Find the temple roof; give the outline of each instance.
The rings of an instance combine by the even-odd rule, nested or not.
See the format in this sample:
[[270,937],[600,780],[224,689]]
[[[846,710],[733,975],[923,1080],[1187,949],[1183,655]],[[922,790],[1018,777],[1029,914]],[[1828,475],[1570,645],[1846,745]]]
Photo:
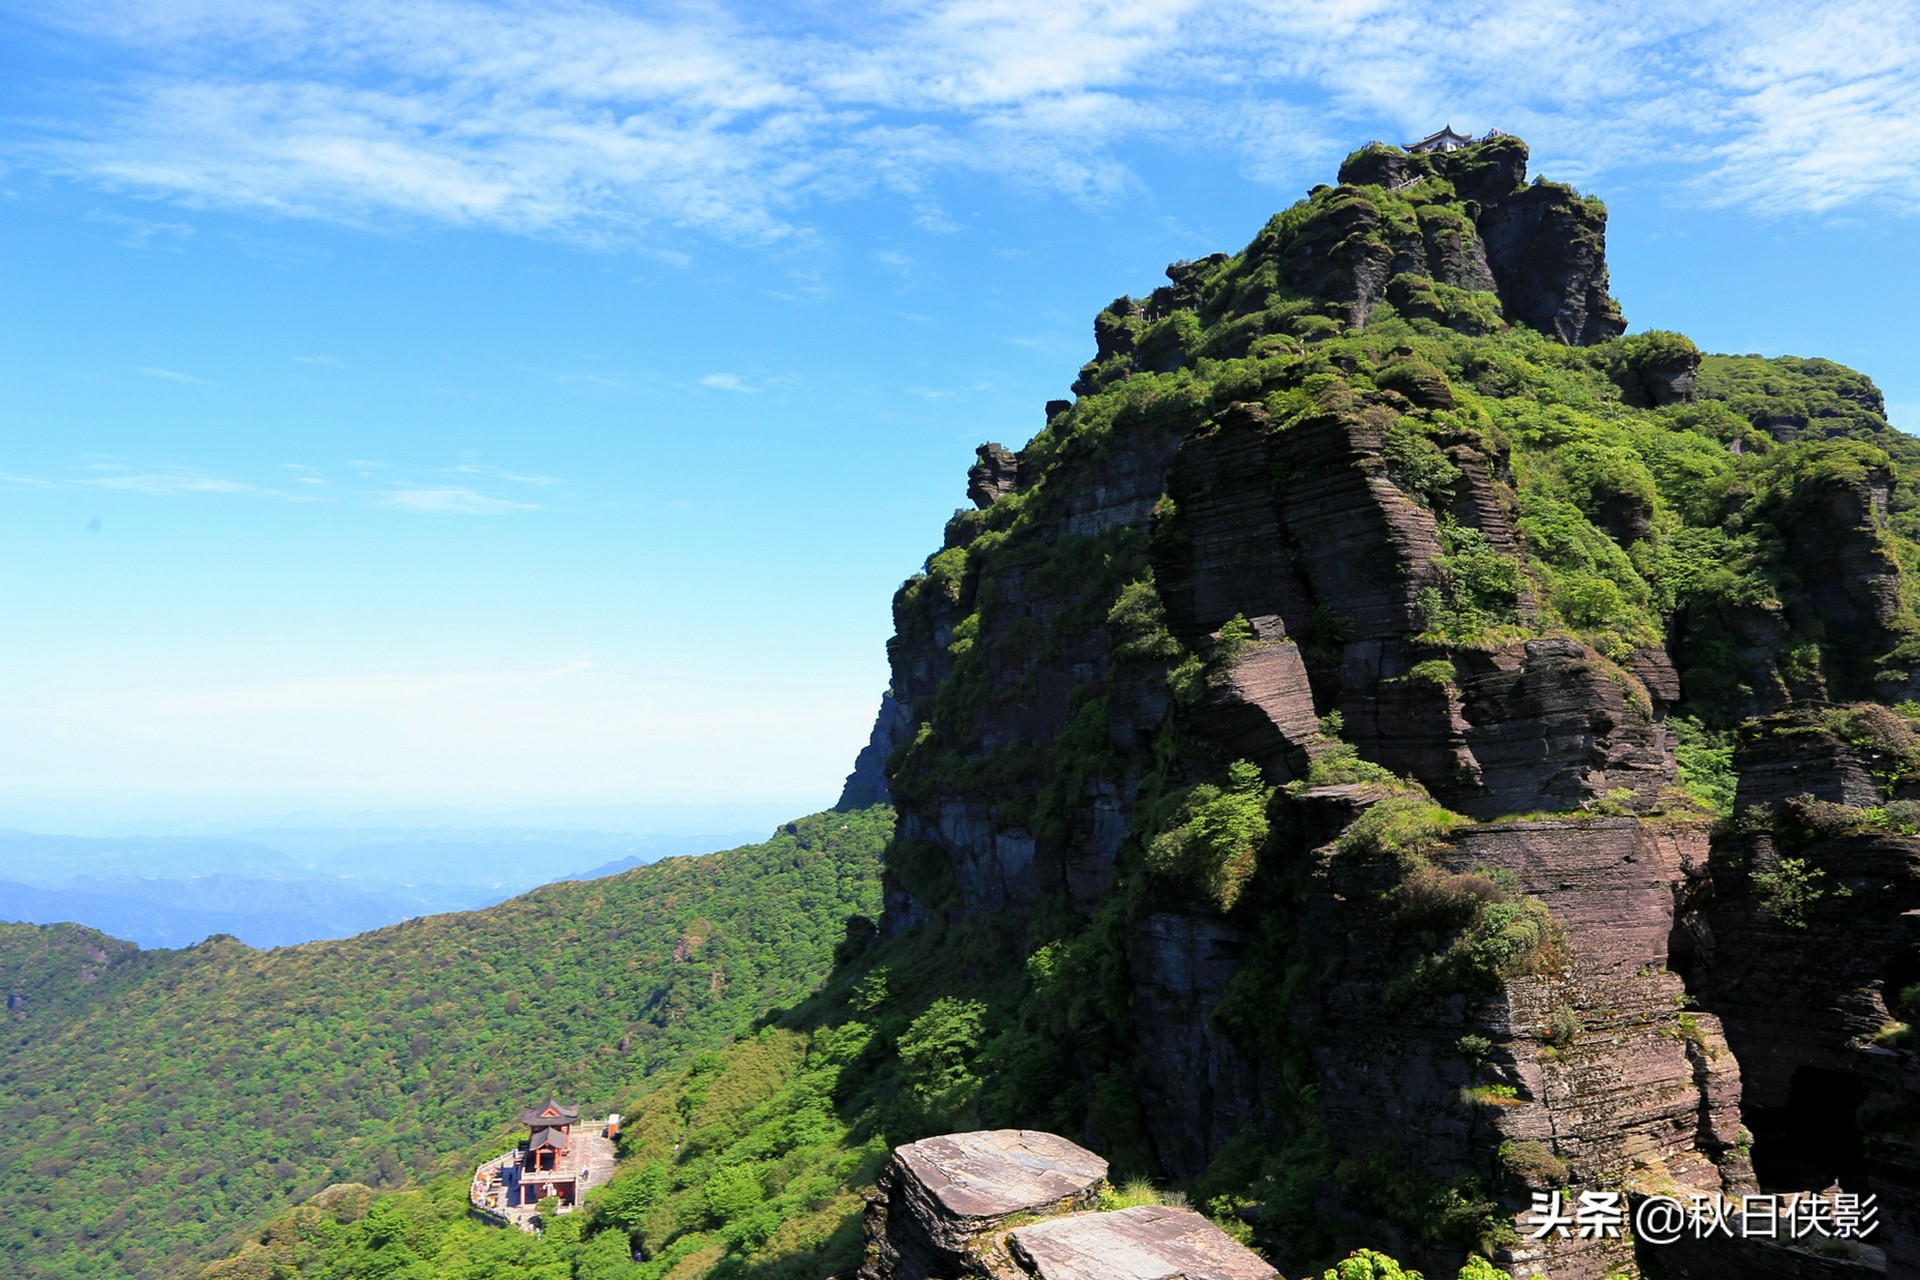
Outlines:
[[1444,129],[1417,142],[1407,144],[1405,149],[1410,152],[1451,151],[1470,144],[1474,141],[1470,136],[1454,133],[1449,123]]
[[569,1126],[578,1121],[579,1106],[562,1106],[550,1095],[542,1105],[524,1110],[519,1115],[519,1123],[534,1128],[542,1128],[558,1126]]
[[532,1131],[530,1142],[530,1150],[538,1150],[549,1148],[564,1150],[569,1146],[566,1128],[560,1127],[543,1127],[535,1126]]

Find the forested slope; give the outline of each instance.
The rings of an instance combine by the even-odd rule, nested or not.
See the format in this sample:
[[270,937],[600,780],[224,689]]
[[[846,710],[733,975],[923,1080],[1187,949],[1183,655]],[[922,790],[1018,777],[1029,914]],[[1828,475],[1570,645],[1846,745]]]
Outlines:
[[616,1107],[652,1074],[747,1029],[765,1013],[806,995],[823,977],[850,915],[877,913],[879,857],[892,814],[878,809],[813,816],[785,826],[767,842],[705,857],[671,859],[599,881],[554,884],[489,910],[423,918],[354,938],[258,953],[223,937],[183,951],[143,952],[74,926],[0,926],[0,971],[11,1011],[0,1059],[0,1110],[10,1125],[1,1167],[0,1256],[20,1274],[41,1277],[178,1275],[227,1246],[233,1231],[337,1182],[395,1183],[451,1168],[504,1140],[516,1109],[550,1090],[596,1111]]

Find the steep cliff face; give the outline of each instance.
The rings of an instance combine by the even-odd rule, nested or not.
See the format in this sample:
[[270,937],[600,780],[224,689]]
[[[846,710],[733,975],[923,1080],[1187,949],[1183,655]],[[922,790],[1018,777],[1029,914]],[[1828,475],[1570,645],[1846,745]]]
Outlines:
[[[1752,824],[1712,837],[1701,736],[1807,698],[1910,697],[1920,647],[1906,565],[1919,515],[1900,479],[1912,451],[1888,430],[1779,440],[1677,334],[1628,337],[1606,284],[1603,207],[1556,183],[1525,184],[1526,146],[1504,136],[1440,157],[1369,147],[1237,253],[1172,266],[1166,288],[1113,303],[1095,319],[1096,356],[1024,450],[984,445],[943,547],[897,596],[891,656],[900,730],[888,769],[899,819],[886,899],[891,933],[993,922],[1033,1004],[1007,1043],[1071,1066],[1085,1135],[1103,1149],[1135,1147],[1248,1219],[1281,1266],[1340,1241],[1382,1244],[1442,1269],[1475,1249],[1517,1273],[1577,1280],[1659,1261],[1627,1240],[1524,1238],[1530,1196],[1554,1187],[1735,1196],[1758,1189],[1742,1124],[1742,1066],[1778,1052],[1749,1108],[1788,1108],[1801,1066],[1867,1078],[1854,1043],[1900,1015],[1887,983],[1920,981],[1902,923],[1919,895],[1897,836],[1836,836],[1834,876],[1872,883],[1875,958],[1790,988],[1804,1016],[1763,1009],[1767,986],[1840,941],[1751,907]],[[1812,736],[1772,758],[1753,735],[1739,757],[1743,806],[1787,803],[1799,761],[1826,760]],[[1900,1154],[1847,1166],[1841,1184],[1862,1191],[1907,1175]],[[1906,1049],[1881,1045],[1871,1085],[1898,1107]],[[1039,1017],[1069,967],[1099,998]],[[1866,803],[1845,762],[1828,763],[1834,803]],[[1764,1175],[1790,1146],[1762,1124],[1751,1150]],[[1687,713],[1688,776],[1675,773],[1675,708]]]
[[1920,1007],[1920,806],[1912,801],[1920,762],[1920,737],[1906,718],[1876,704],[1788,711],[1744,726],[1739,747],[1739,817],[1717,840],[1702,891],[1683,914],[1683,967],[1703,1003],[1719,1012],[1741,1067],[1757,1172],[1768,1185],[1818,1191],[1834,1184],[1877,1192],[1890,1227],[1884,1238],[1890,1275],[1920,1273],[1915,1226],[1920,1223],[1920,1071],[1915,1071],[1910,1026]]

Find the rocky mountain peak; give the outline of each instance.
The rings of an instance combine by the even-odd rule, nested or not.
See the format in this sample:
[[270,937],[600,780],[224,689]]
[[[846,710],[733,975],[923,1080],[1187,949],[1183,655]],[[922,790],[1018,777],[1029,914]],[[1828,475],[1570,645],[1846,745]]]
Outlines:
[[[889,863],[885,933],[998,938],[1021,994],[1005,1014],[1010,1054],[1051,1062],[1047,1099],[1005,1117],[1132,1148],[1164,1173],[1259,1201],[1251,1229],[1276,1261],[1382,1239],[1417,1264],[1447,1273],[1474,1251],[1512,1272],[1576,1280],[1657,1268],[1625,1238],[1528,1239],[1520,1230],[1531,1196],[1556,1188],[1737,1197],[1817,1176],[1907,1199],[1916,1089],[1879,1055],[1919,1003],[1913,822],[1900,787],[1920,758],[1887,718],[1920,717],[1920,444],[1887,428],[1870,381],[1830,362],[1706,356],[1678,333],[1629,336],[1607,286],[1604,206],[1562,184],[1528,179],[1525,143],[1496,135],[1442,154],[1370,145],[1236,252],[1174,263],[1162,288],[1111,302],[1094,320],[1095,356],[1023,449],[984,445],[940,548],[895,597],[889,775],[899,826]],[[1876,895],[1857,961],[1796,984],[1806,1008],[1779,1014],[1762,997],[1844,931],[1842,879]],[[1840,769],[1843,739],[1882,753],[1803,805],[1777,795]],[[1758,1244],[1700,1275],[1800,1274]],[[1756,815],[1736,832],[1714,826],[1739,794]],[[1747,1062],[1765,1063],[1756,1109],[1741,1104]]]

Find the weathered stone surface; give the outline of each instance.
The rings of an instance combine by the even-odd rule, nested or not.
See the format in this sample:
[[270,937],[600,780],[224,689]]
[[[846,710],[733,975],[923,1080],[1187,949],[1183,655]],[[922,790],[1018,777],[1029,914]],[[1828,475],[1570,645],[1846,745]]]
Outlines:
[[1697,350],[1682,348],[1663,353],[1662,358],[1641,362],[1635,370],[1637,385],[1628,399],[1637,403],[1658,406],[1692,402],[1695,398],[1701,355]]
[[1016,1229],[1008,1235],[1012,1255],[1035,1280],[1244,1280],[1268,1280],[1279,1273],[1256,1254],[1242,1246],[1201,1215],[1190,1210],[1155,1206],[1142,1206],[1113,1212],[1081,1215]]
[[[1366,415],[1321,415],[1293,425],[1273,443],[1273,459],[1284,479],[1273,494],[1278,516],[1296,550],[1295,560],[1315,602],[1339,613],[1354,637],[1400,637],[1419,628],[1416,601],[1420,589],[1438,581],[1432,565],[1441,552],[1434,516],[1391,482],[1380,454],[1391,411],[1381,410]],[[1311,625],[1296,628],[1310,639]],[[1286,609],[1277,611],[1295,627]]]
[[[1698,1240],[1688,1233],[1670,1244],[1640,1250],[1641,1271],[1648,1280],[1796,1280],[1877,1280],[1914,1274],[1893,1269],[1883,1251],[1869,1244],[1851,1243],[1838,1246],[1816,1236],[1793,1244],[1784,1239],[1732,1236],[1716,1232]],[[1832,1251],[1846,1250],[1849,1256],[1841,1257],[1813,1252],[1816,1245]]]
[[[1714,850],[1711,893],[1700,905],[1694,962],[1702,1003],[1722,1017],[1740,1060],[1753,1107],[1786,1107],[1793,1099],[1796,1074],[1804,1068],[1878,1081],[1891,1064],[1863,1050],[1893,1019],[1887,1004],[1899,985],[1920,979],[1920,837],[1869,833],[1823,838],[1785,850],[1765,831],[1732,836]],[[1794,855],[1813,876],[1816,897],[1786,919],[1758,875],[1778,870],[1781,857]]]
[[[1891,1051],[1877,1041],[1897,1021],[1900,992],[1920,979],[1920,838],[1874,826],[1861,809],[1882,804],[1888,787],[1876,775],[1912,748],[1912,728],[1886,707],[1793,710],[1746,726],[1735,758],[1740,777],[1737,805],[1747,816],[1716,841],[1712,862],[1685,901],[1683,970],[1704,1007],[1719,1015],[1742,1068],[1755,1174],[1767,1191],[1821,1190],[1836,1182],[1846,1193],[1878,1195],[1888,1276],[1920,1274],[1920,1074],[1912,1055]],[[1835,724],[1850,726],[1852,741],[1832,731]]]
[[[1345,302],[1350,323],[1361,326],[1396,274],[1413,270],[1456,288],[1497,293],[1508,317],[1577,346],[1604,342],[1625,332],[1618,305],[1610,296],[1605,256],[1606,211],[1561,184],[1526,185],[1528,149],[1518,138],[1498,138],[1461,152],[1414,155],[1374,147],[1355,154],[1341,170],[1341,187],[1323,215],[1326,224],[1282,266],[1295,286]],[[1428,206],[1420,210],[1421,241],[1405,245],[1383,236],[1376,211],[1365,200],[1336,198],[1369,183],[1393,189],[1413,184],[1431,173],[1452,181],[1458,200],[1443,212]],[[1690,395],[1692,368],[1658,369],[1646,393],[1661,404]],[[1407,309],[1404,296],[1394,304]]]
[[[1412,961],[1379,920],[1346,904],[1378,901],[1399,875],[1392,860],[1322,853],[1305,923],[1309,954],[1315,956],[1320,995],[1295,1014],[1319,1069],[1321,1110],[1336,1149],[1390,1154],[1395,1163],[1441,1179],[1471,1151],[1490,1164],[1502,1144],[1528,1144],[1562,1162],[1575,1185],[1677,1187],[1713,1194],[1752,1186],[1739,1152],[1740,1072],[1712,1015],[1683,1011],[1684,984],[1667,966],[1677,899],[1708,859],[1705,824],[1622,818],[1484,824],[1463,829],[1450,846],[1432,851],[1439,865],[1463,875],[1500,874],[1546,906],[1566,936],[1566,959],[1543,973],[1507,980],[1496,995],[1396,1003],[1380,995]],[[1623,1242],[1574,1239],[1519,1244],[1501,1260],[1518,1274],[1547,1274],[1558,1280],[1591,1280],[1632,1259]],[[1438,1271],[1446,1265],[1417,1240],[1401,1240],[1389,1250]],[[1491,1049],[1478,1065],[1462,1057],[1458,1038],[1468,1028],[1485,1037]],[[1462,1089],[1504,1085],[1515,1096],[1472,1103]],[[1544,1182],[1516,1188],[1506,1202],[1520,1218],[1529,1201],[1519,1192],[1548,1189]]]
[[1486,260],[1484,244],[1470,227],[1462,227],[1458,220],[1437,216],[1423,208],[1420,225],[1426,252],[1427,268],[1434,281],[1458,288],[1481,292],[1495,292],[1498,287]]
[[1628,671],[1639,680],[1649,695],[1657,715],[1663,716],[1666,708],[1679,701],[1681,694],[1680,678],[1665,647],[1656,647],[1636,649],[1625,665]]
[[1738,665],[1733,678],[1713,687],[1694,677],[1694,683],[1682,681],[1682,692],[1687,699],[1719,699],[1731,712],[1743,716],[1765,715],[1778,709],[1792,698],[1825,698],[1827,690],[1817,675],[1791,686],[1780,668],[1780,659],[1787,646],[1789,634],[1786,618],[1777,606],[1766,602],[1744,605],[1719,604],[1677,611],[1669,626],[1668,649],[1682,668],[1713,670],[1695,659],[1729,646]]
[[1320,749],[1321,735],[1311,685],[1298,645],[1288,638],[1278,617],[1249,619],[1255,636],[1209,685],[1209,695],[1195,712],[1195,724],[1232,756],[1258,763],[1271,781],[1284,782],[1305,776],[1311,755]]
[[1256,405],[1234,405],[1218,416],[1213,429],[1182,442],[1166,487],[1180,509],[1183,537],[1159,550],[1163,592],[1176,630],[1192,638],[1211,633],[1236,614],[1279,618],[1282,632],[1303,633],[1308,627],[1315,600],[1296,569],[1293,543],[1281,523],[1273,496],[1272,473],[1276,460],[1264,410]]
[[969,471],[968,498],[982,510],[1019,485],[1019,458],[1014,452],[997,443],[989,442],[977,447],[976,453],[979,460]]
[[1589,647],[1572,639],[1548,638],[1483,654],[1462,655],[1455,661],[1462,672],[1462,715],[1469,726],[1465,742],[1479,770],[1479,787],[1470,789],[1435,778],[1435,792],[1472,817],[1492,817],[1515,812],[1576,809],[1603,797],[1638,807],[1650,805],[1674,777],[1662,729],[1654,722],[1652,701],[1636,679]]
[[1884,470],[1876,470],[1862,483],[1835,478],[1797,491],[1794,518],[1785,528],[1790,554],[1803,575],[1803,586],[1823,620],[1838,632],[1884,629],[1899,610],[1898,569],[1877,530],[1884,524],[1892,476]]
[[1292,245],[1280,268],[1286,281],[1298,290],[1338,302],[1347,324],[1362,326],[1374,304],[1383,299],[1388,280],[1394,275],[1395,257],[1424,251],[1416,238],[1404,246],[1385,243],[1379,212],[1360,190],[1343,183],[1326,203],[1320,206],[1306,234]]
[[1626,329],[1617,304],[1610,298],[1605,257],[1606,211],[1581,200],[1570,188],[1551,183],[1526,188],[1486,208],[1477,221],[1488,261],[1509,317],[1575,345],[1589,345],[1618,337]]
[[[1774,809],[1787,800],[1804,795],[1821,801],[1854,806],[1878,805],[1885,798],[1884,789],[1872,770],[1876,762],[1869,753],[1826,729],[1822,711],[1789,711],[1743,724],[1736,759],[1739,780],[1734,808],[1741,812],[1755,805]],[[1894,720],[1892,713],[1875,708]]]
[[1038,1131],[1013,1129],[973,1132],[924,1139],[899,1148],[894,1155],[900,1166],[934,1200],[947,1222],[966,1222],[1055,1208],[1062,1203],[1076,1201],[1095,1191],[1108,1170],[1106,1160],[1063,1138]]
[[[1399,185],[1433,172],[1453,183],[1387,227],[1356,188],[1322,192],[1303,239],[1270,227],[1237,275],[1206,259],[1169,270],[1170,286],[1103,311],[1081,393],[1140,379],[1094,409],[1057,403],[1015,477],[1020,506],[956,518],[951,546],[979,548],[950,599],[916,604],[893,648],[895,692],[930,733],[960,725],[935,787],[901,800],[901,836],[940,864],[927,905],[889,883],[889,928],[987,915],[1012,938],[1061,907],[1092,915],[1123,868],[1133,868],[1170,809],[1239,759],[1257,762],[1269,783],[1298,783],[1334,739],[1475,821],[1412,856],[1338,849],[1333,837],[1392,790],[1384,784],[1280,790],[1247,896],[1224,914],[1197,885],[1155,869],[1099,927],[1123,1048],[1080,1066],[1085,1090],[1131,1081],[1155,1160],[1175,1177],[1199,1174],[1239,1132],[1283,1144],[1322,1125],[1339,1162],[1314,1194],[1327,1226],[1449,1275],[1460,1259],[1378,1206],[1342,1206],[1352,1164],[1381,1159],[1438,1189],[1469,1173],[1516,1216],[1547,1185],[1737,1194],[1757,1186],[1741,1135],[1742,1071],[1728,1045],[1774,1043],[1752,1106],[1789,1108],[1803,1068],[1842,1075],[1875,1104],[1920,1098],[1910,1059],[1870,1045],[1893,1015],[1888,995],[1920,979],[1920,942],[1907,919],[1914,839],[1883,833],[1794,849],[1870,907],[1858,938],[1820,923],[1785,932],[1761,907],[1753,873],[1777,871],[1788,851],[1709,840],[1676,788],[1666,714],[1676,703],[1754,713],[1893,680],[1883,489],[1869,478],[1806,493],[1807,526],[1788,530],[1784,569],[1828,586],[1674,618],[1668,640],[1616,661],[1563,632],[1522,587],[1508,643],[1439,644],[1428,589],[1452,592],[1462,571],[1440,539],[1449,521],[1524,561],[1513,470],[1498,444],[1442,407],[1497,374],[1418,367],[1412,346],[1360,359],[1312,338],[1357,323],[1383,298],[1496,324],[1485,297],[1461,302],[1440,286],[1497,292],[1508,316],[1579,344],[1619,333],[1618,310],[1606,295],[1603,212],[1563,186],[1525,186],[1525,147],[1513,139],[1451,159],[1378,153],[1347,180]],[[1465,917],[1401,915],[1414,874],[1485,901],[1542,903],[1559,931],[1521,967],[1405,983],[1419,959],[1441,960]],[[1793,744],[1742,748],[1740,803],[1779,809],[1804,791],[1849,804],[1885,803],[1884,764],[1823,728]],[[1635,1266],[1630,1243],[1580,1239],[1519,1245],[1495,1260],[1517,1274],[1583,1280]],[[1316,368],[1311,400],[1165,377],[1143,374],[1240,354]],[[1871,1177],[1911,1241],[1920,1215],[1920,1132],[1876,1134]],[[1416,424],[1460,475],[1439,492],[1384,442]],[[1858,633],[1854,666],[1787,660],[1813,634]],[[1647,504],[1623,501],[1588,513],[1625,545],[1649,535]],[[1688,396],[1685,359],[1633,392],[1651,404]],[[1289,284],[1322,294],[1314,314],[1265,307]],[[1241,977],[1251,973],[1289,994],[1267,1020]],[[1206,308],[1204,348],[1172,321],[1197,303]]]
[[1126,939],[1128,963],[1135,977],[1131,1001],[1138,1046],[1140,1100],[1156,1132],[1163,1166],[1178,1177],[1193,1177],[1203,1171],[1211,1155],[1257,1118],[1257,1070],[1239,1047],[1216,1025],[1213,1015],[1228,984],[1239,971],[1248,940],[1240,926],[1208,915],[1160,910],[1137,920]]
[[884,768],[889,755],[913,731],[910,711],[889,693],[884,693],[868,742],[857,755],[853,769],[846,779],[835,807],[842,810],[856,809],[887,802],[891,795]]
[[1038,1131],[1009,1129],[953,1134],[925,1139],[896,1148],[869,1199],[865,1225],[868,1257],[859,1274],[869,1280],[921,1280],[965,1274],[973,1269],[973,1248],[1017,1215],[1064,1213],[1092,1208],[1108,1168],[1106,1160],[1059,1136]]

